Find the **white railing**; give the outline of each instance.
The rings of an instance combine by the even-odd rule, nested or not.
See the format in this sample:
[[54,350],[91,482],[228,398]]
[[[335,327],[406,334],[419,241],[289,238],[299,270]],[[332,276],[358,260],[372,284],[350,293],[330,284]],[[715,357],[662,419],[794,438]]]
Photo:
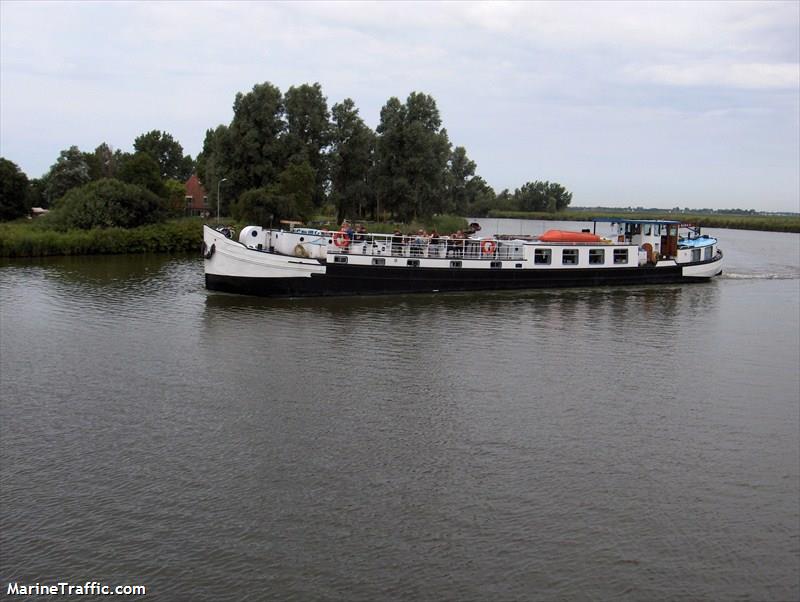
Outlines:
[[355,234],[352,241],[337,232],[331,234],[333,240],[326,251],[330,254],[345,254],[372,255],[417,258],[519,260],[523,258],[523,247],[521,242],[496,240],[491,238],[477,239],[455,239],[448,237],[441,237],[435,242],[426,237],[385,235],[381,234]]

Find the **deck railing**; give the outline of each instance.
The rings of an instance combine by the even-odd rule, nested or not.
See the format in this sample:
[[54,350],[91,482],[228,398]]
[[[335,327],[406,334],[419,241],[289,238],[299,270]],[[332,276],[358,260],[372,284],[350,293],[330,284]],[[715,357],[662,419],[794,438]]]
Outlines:
[[455,239],[448,237],[441,237],[435,242],[426,237],[385,235],[377,234],[356,234],[351,241],[333,233],[331,242],[328,246],[328,253],[389,256],[415,258],[468,259],[519,260],[523,258],[523,245],[518,241],[504,241],[492,239]]

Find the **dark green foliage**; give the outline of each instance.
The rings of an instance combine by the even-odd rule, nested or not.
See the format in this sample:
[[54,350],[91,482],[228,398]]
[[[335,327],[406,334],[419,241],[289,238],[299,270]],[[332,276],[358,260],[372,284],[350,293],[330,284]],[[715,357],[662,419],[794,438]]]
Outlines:
[[363,122],[352,100],[348,98],[333,107],[332,147],[330,159],[331,199],[337,210],[337,222],[341,222],[344,218],[363,218],[366,210],[376,207],[374,189],[369,183],[375,145],[375,135]]
[[396,98],[391,98],[382,109],[380,123],[377,129],[379,135],[376,156],[376,184],[382,205],[391,211],[394,216],[404,221],[421,216],[431,215],[445,210],[445,191],[447,163],[450,157],[450,144],[446,131],[441,126],[441,119],[434,99],[428,95],[412,92],[404,105]]
[[291,165],[281,174],[277,185],[250,190],[243,193],[232,206],[232,216],[239,222],[251,222],[267,226],[271,224],[277,225],[282,220],[296,220],[305,221],[309,219],[312,213],[312,197],[314,189],[314,170],[306,163],[298,165]]
[[76,230],[58,231],[46,228],[44,218],[31,222],[0,225],[0,257],[30,257],[60,255],[197,252],[202,241],[202,221],[197,217],[137,227],[133,229],[113,228],[96,228],[88,230]]
[[315,184],[313,194],[313,202],[315,206],[320,207],[325,199],[325,185],[328,178],[328,158],[325,152],[330,143],[331,133],[330,114],[327,107],[327,101],[318,82],[312,85],[304,84],[297,87],[290,87],[285,96],[284,102],[287,127],[286,134],[283,139],[286,146],[286,157],[291,162],[308,162],[315,174]]
[[475,174],[476,163],[468,158],[464,147],[459,146],[454,149],[450,157],[445,178],[446,192],[441,210],[458,214],[465,215],[468,207],[475,199],[470,197],[470,192],[476,192],[476,188],[468,189],[470,183]]
[[37,207],[48,208],[49,206],[45,192],[46,188],[46,180],[43,178],[29,180],[29,184],[26,196],[26,205],[32,208]]
[[12,220],[27,215],[31,208],[29,196],[29,182],[27,177],[16,164],[0,156],[0,221]]
[[91,153],[84,153],[84,157],[89,167],[90,176],[91,180],[98,180],[104,178],[112,178],[117,177],[117,173],[121,165],[125,159],[131,156],[118,150],[114,150],[106,143],[102,143]]
[[[212,204],[216,204],[218,187],[219,182],[226,177],[225,173],[229,170],[231,137],[226,126],[220,125],[215,130],[207,129],[202,152],[198,156],[196,164],[196,170],[198,177],[203,184],[209,196],[209,200]],[[230,199],[234,198],[234,192],[229,186],[233,183],[229,179],[222,185],[229,187],[223,192],[220,187],[220,192],[222,197],[220,205],[223,214],[229,214]]]
[[544,211],[551,212],[560,211],[564,209],[570,204],[572,196],[562,185],[555,183],[536,181],[524,184],[521,188],[516,190],[514,194],[514,199],[518,210],[523,211]]
[[46,177],[47,184],[45,193],[51,205],[69,191],[88,183],[91,178],[89,165],[84,154],[75,145],[66,150],[62,151],[55,164],[50,169]]
[[168,192],[160,174],[158,163],[148,154],[143,152],[139,152],[124,161],[118,171],[118,179],[123,182],[135,185],[145,189],[162,198],[167,198]]
[[187,192],[185,183],[173,179],[169,179],[164,182],[167,195],[166,198],[166,204],[168,215],[174,218],[181,217],[186,215],[186,196]]
[[70,191],[56,203],[55,210],[52,221],[64,228],[88,229],[98,227],[104,228],[113,227],[131,228],[165,219],[165,201],[151,192],[138,186],[111,179],[102,179]]
[[219,178],[227,177],[234,197],[241,191],[273,185],[287,162],[284,143],[282,137],[286,129],[286,125],[283,119],[283,98],[279,89],[268,82],[254,86],[253,90],[247,94],[238,93],[233,106],[234,116],[229,128],[217,131],[216,135],[223,138],[214,141],[223,153],[216,157]]
[[190,156],[184,156],[182,146],[169,133],[153,130],[136,138],[134,142],[134,151],[146,153],[158,164],[160,176],[165,179],[174,179],[185,182],[190,176],[194,168],[193,162]]
[[[467,215],[477,217],[481,217],[487,215],[490,210],[502,205],[505,199],[496,197],[494,190],[478,175],[467,182],[464,192],[467,204],[465,211],[459,211],[459,215]],[[512,206],[509,200],[508,207]]]

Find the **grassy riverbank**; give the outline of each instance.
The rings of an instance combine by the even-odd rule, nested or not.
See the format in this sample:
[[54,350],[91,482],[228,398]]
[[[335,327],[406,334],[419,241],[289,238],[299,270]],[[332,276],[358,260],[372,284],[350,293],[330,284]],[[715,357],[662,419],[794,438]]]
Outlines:
[[489,218],[574,221],[589,221],[593,218],[611,217],[623,217],[627,219],[654,219],[677,220],[705,227],[768,231],[779,232],[800,232],[800,216],[747,215],[727,214],[699,213],[644,212],[580,210],[573,209],[555,213],[498,211],[489,211]]
[[72,229],[64,231],[48,228],[44,221],[19,221],[0,224],[0,257],[33,257],[71,255],[198,252],[202,241],[202,218],[185,218],[131,229],[115,228],[97,228],[89,230]]

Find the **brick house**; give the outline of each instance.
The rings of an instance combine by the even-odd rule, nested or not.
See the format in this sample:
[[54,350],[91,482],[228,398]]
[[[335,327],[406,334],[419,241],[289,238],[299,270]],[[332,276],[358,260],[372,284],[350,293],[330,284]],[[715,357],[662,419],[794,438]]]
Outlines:
[[200,182],[196,174],[193,174],[186,183],[186,194],[185,198],[187,215],[209,217],[211,212],[207,193]]

